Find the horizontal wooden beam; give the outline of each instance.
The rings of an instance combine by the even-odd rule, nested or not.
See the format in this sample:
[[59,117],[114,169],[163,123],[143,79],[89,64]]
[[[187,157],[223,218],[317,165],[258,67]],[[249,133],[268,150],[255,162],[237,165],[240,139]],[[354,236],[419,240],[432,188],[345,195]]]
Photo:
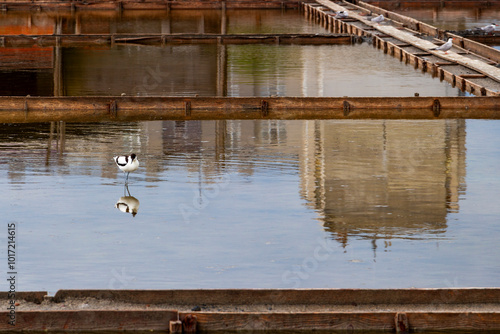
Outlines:
[[356,305],[419,305],[423,307],[433,307],[437,305],[462,305],[483,304],[497,304],[497,309],[500,302],[500,288],[433,288],[417,289],[410,289],[184,289],[162,290],[58,290],[52,299],[56,303],[63,303],[68,300],[92,298],[99,300],[107,300],[143,304],[202,305],[200,304],[213,305],[276,305],[341,305],[349,306]]
[[107,120],[135,121],[140,120],[206,120],[229,119],[440,119],[449,118],[500,119],[500,97],[336,97],[330,98],[314,97],[310,98],[294,97],[147,97],[108,96],[106,97],[0,97],[0,122],[9,123],[43,122],[52,121],[87,122]]
[[164,331],[168,330],[168,325],[170,321],[177,320],[179,313],[175,310],[146,310],[142,309],[122,310],[110,309],[104,310],[56,310],[19,311],[15,312],[15,325],[9,324],[8,320],[9,316],[8,312],[0,312],[0,316],[5,320],[0,323],[0,332],[43,331],[121,331],[126,330],[130,331],[139,330],[143,331],[150,330]]
[[195,0],[181,1],[173,1],[169,0],[161,1],[150,0],[142,1],[125,0],[85,1],[48,1],[44,0],[26,1],[7,1],[1,3],[0,8],[3,11],[39,11],[44,10],[48,11],[53,10],[83,11],[90,10],[159,10],[182,9],[220,9],[224,8],[231,9],[272,9],[295,8],[299,8],[299,2],[290,0],[280,1],[271,0],[267,1],[258,0],[254,1],[199,1]]
[[350,44],[352,39],[350,35],[346,34],[99,34],[69,35],[0,35],[0,46],[9,47],[26,47],[35,45],[43,47],[56,46],[76,46],[99,45],[124,44],[159,45],[170,44],[302,44]]
[[188,324],[196,323],[196,328],[201,331],[272,330],[276,331],[289,330],[378,330],[402,332],[432,330],[500,330],[500,288],[438,288],[434,289],[225,289],[171,290],[59,290],[54,297],[45,296],[43,305],[31,305],[24,298],[40,293],[18,293],[16,306],[11,313],[6,306],[11,305],[9,296],[0,294],[0,303],[3,309],[0,314],[4,319],[15,318],[15,327],[5,321],[0,324],[0,332],[43,331],[60,331],[155,330],[166,331],[173,323],[180,324],[186,329]]

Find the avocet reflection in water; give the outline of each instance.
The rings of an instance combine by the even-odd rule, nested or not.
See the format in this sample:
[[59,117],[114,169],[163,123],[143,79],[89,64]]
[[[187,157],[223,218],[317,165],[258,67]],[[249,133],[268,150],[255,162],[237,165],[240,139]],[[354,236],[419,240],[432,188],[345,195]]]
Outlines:
[[115,207],[120,210],[120,211],[126,213],[130,213],[134,218],[138,211],[140,203],[138,199],[130,194],[130,192],[128,188],[128,184],[124,184],[124,196],[120,197],[118,201],[116,202]]
[[[310,288],[495,286],[500,273],[498,239],[500,210],[498,204],[500,181],[497,170],[500,161],[500,123],[496,121],[458,120],[417,121],[397,120],[235,121],[162,121],[130,123],[60,124],[4,124],[0,133],[0,191],[5,221],[18,223],[20,290],[54,290],[65,288]],[[122,174],[111,158],[118,153],[134,151],[141,158],[141,165],[125,189]],[[126,203],[130,214],[124,214],[115,207],[117,197],[131,197],[140,199],[140,213],[133,215],[139,201]]]

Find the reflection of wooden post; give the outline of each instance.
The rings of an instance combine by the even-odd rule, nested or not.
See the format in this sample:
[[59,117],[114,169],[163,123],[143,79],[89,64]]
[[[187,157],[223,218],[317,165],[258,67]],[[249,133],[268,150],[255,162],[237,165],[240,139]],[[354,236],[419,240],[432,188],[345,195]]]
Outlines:
[[223,161],[224,159],[225,148],[227,129],[227,121],[225,120],[216,120],[215,123],[215,160],[218,161],[222,159]]
[[161,33],[164,34],[171,34],[171,19],[170,12],[168,12],[167,17],[163,20],[161,20]]
[[217,76],[216,89],[216,93],[218,97],[223,97],[227,95],[227,75],[226,71],[227,65],[227,46],[222,44],[222,41],[219,41],[217,48]]
[[80,15],[76,15],[75,18],[75,34],[77,35],[81,34],[81,17]]
[[50,165],[49,164],[50,154],[52,145],[52,141],[54,133],[55,125],[56,122],[50,122],[50,131],[48,141],[47,151],[46,158],[46,166]]
[[204,18],[203,14],[200,18],[200,20],[198,22],[198,33],[202,34],[206,33],[205,32]]
[[59,121],[58,124],[59,145],[58,146],[59,150],[58,150],[61,155],[64,151],[65,147],[65,122],[63,121]]

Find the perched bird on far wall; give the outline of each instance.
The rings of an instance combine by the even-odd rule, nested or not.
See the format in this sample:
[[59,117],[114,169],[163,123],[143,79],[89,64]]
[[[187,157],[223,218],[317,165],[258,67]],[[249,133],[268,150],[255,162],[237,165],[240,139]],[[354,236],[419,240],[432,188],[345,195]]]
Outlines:
[[348,13],[349,12],[344,10],[342,11],[336,12],[336,17],[337,19],[341,19],[348,18],[349,17]]
[[446,55],[447,53],[447,51],[451,49],[453,45],[453,39],[455,38],[449,38],[447,42],[440,46],[435,48],[429,49],[431,50],[433,50],[444,51]]
[[383,14],[380,14],[380,15],[376,17],[371,19],[372,22],[379,24],[383,21],[385,20],[385,18]]
[[126,155],[116,156],[113,158],[116,164],[119,168],[121,170],[125,173],[127,173],[126,180],[125,184],[126,183],[128,183],[128,179],[129,173],[135,171],[139,166],[139,162],[137,158],[136,154],[132,153],[131,155],[127,156]]
[[491,33],[495,31],[497,24],[493,23],[491,24],[490,24],[480,28],[483,32],[487,33]]

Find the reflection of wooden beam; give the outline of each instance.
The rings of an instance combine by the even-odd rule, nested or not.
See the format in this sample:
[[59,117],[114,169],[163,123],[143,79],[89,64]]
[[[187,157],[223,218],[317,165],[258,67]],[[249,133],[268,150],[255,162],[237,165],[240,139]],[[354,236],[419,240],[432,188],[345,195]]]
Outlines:
[[53,46],[59,41],[62,46],[110,45],[112,41],[116,44],[142,44],[146,45],[179,44],[215,44],[219,43],[226,44],[350,44],[352,40],[351,36],[346,34],[234,34],[230,35],[224,34],[84,34],[77,35],[4,35],[0,37],[3,42],[1,46],[10,47],[31,46],[36,45],[44,47]]
[[[269,97],[263,98],[253,97],[135,97],[0,97],[0,122],[44,122],[60,120],[67,121],[126,120],[149,120],[234,119],[439,119],[454,118],[487,119],[500,119],[500,102],[497,97],[407,97],[373,98],[369,97],[335,98]],[[349,113],[344,113],[344,107],[347,102],[350,106]],[[263,101],[266,106],[266,112],[262,111]],[[189,105],[189,113],[186,113],[186,105]],[[437,113],[435,104],[440,105]]]

